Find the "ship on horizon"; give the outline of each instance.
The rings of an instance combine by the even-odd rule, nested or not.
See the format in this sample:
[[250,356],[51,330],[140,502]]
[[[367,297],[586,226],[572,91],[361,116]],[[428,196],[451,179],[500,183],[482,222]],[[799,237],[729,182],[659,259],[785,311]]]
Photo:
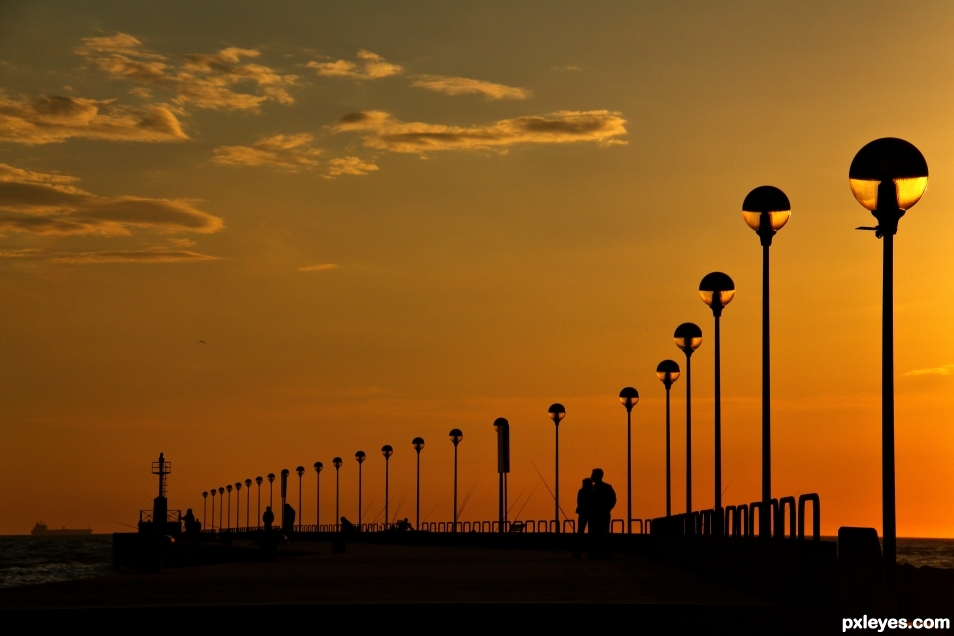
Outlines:
[[80,529],[70,529],[64,527],[60,529],[49,529],[45,523],[41,522],[37,522],[30,534],[33,536],[64,536],[87,535],[92,535],[92,528]]

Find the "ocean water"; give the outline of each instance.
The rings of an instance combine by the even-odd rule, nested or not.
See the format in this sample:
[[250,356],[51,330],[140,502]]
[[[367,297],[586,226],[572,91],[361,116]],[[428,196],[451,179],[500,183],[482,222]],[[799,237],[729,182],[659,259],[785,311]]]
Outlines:
[[[109,572],[111,567],[111,535],[94,535],[90,536],[58,537],[0,536],[0,588],[38,584],[42,583],[100,576]],[[954,539],[920,539],[898,538],[898,561],[916,566],[928,566],[954,569]]]
[[91,535],[85,536],[44,537],[20,536],[0,536],[0,588],[29,585],[74,579],[101,576],[111,569],[112,535]]

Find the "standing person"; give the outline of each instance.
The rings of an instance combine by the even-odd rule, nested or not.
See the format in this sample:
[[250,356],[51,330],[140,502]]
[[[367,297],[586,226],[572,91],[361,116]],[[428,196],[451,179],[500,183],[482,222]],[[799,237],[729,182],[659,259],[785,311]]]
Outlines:
[[604,473],[602,469],[597,468],[592,471],[593,488],[592,511],[589,521],[593,544],[590,551],[591,556],[610,556],[606,545],[611,523],[611,512],[617,502],[616,492],[611,485],[603,481]]
[[274,514],[271,509],[271,506],[266,506],[266,510],[263,514],[263,523],[266,533],[271,533],[273,523],[275,519]]
[[296,513],[292,506],[286,502],[284,505],[282,519],[282,531],[290,536],[294,530],[294,524]]
[[578,490],[576,513],[578,514],[577,539],[573,552],[574,559],[581,557],[584,534],[591,517],[593,500],[593,480],[589,478],[585,478],[582,482],[582,487]]

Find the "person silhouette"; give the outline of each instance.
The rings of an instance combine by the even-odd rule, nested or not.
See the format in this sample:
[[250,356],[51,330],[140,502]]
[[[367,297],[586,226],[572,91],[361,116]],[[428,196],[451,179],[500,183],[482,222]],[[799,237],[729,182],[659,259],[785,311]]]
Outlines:
[[349,521],[346,517],[342,516],[340,525],[341,527],[341,532],[345,534],[350,534],[355,532],[355,527],[353,523]]
[[607,549],[607,536],[610,530],[611,520],[611,512],[617,502],[616,492],[611,485],[603,481],[604,471],[599,468],[592,470],[593,489],[591,514],[589,521],[591,538],[593,542],[590,552],[591,556],[601,557],[609,555]]
[[283,507],[282,524],[282,531],[290,535],[294,530],[294,524],[296,513],[292,506],[286,502]]
[[593,500],[593,480],[589,478],[582,479],[582,487],[578,490],[576,512],[578,516],[577,539],[576,546],[573,551],[573,557],[579,558],[582,551],[583,536],[592,514]]
[[266,509],[263,515],[262,519],[264,526],[266,532],[271,532],[272,528],[275,518],[274,514],[271,509],[271,506],[266,506]]
[[182,519],[184,523],[185,532],[187,537],[192,537],[196,534],[195,525],[195,518],[193,512],[190,507],[187,511],[186,515],[184,515]]

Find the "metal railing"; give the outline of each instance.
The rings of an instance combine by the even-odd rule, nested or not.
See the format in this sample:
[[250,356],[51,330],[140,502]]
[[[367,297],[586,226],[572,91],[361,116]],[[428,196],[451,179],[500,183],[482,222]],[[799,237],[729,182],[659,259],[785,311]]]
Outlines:
[[647,532],[670,535],[719,535],[729,537],[750,537],[760,535],[762,529],[767,527],[768,535],[775,538],[805,539],[806,504],[812,503],[812,541],[820,541],[820,498],[816,492],[799,495],[798,500],[791,496],[771,500],[767,504],[761,501],[729,506],[719,509],[709,509],[657,518],[647,522]]
[[[557,522],[553,520],[531,520],[522,521],[504,521],[504,533],[551,534],[557,532]],[[472,521],[457,521],[457,533],[500,533],[500,521],[474,520]],[[341,524],[305,524],[293,526],[293,531],[297,533],[326,533],[341,532]],[[258,526],[231,528],[220,528],[204,527],[202,533],[241,535],[261,532],[265,526]],[[420,531],[436,533],[453,533],[455,525],[453,521],[421,522]],[[369,523],[354,528],[356,532],[371,533],[389,531],[399,531],[398,524]],[[631,527],[635,527],[637,534],[649,533],[652,519],[631,519]],[[626,533],[625,519],[612,519],[609,532],[616,534]],[[577,527],[576,519],[564,519],[560,531],[565,534],[575,534]],[[169,511],[169,519],[176,518],[180,511]],[[274,524],[273,530],[280,531],[281,527]],[[147,515],[151,520],[151,511],[143,511]]]

